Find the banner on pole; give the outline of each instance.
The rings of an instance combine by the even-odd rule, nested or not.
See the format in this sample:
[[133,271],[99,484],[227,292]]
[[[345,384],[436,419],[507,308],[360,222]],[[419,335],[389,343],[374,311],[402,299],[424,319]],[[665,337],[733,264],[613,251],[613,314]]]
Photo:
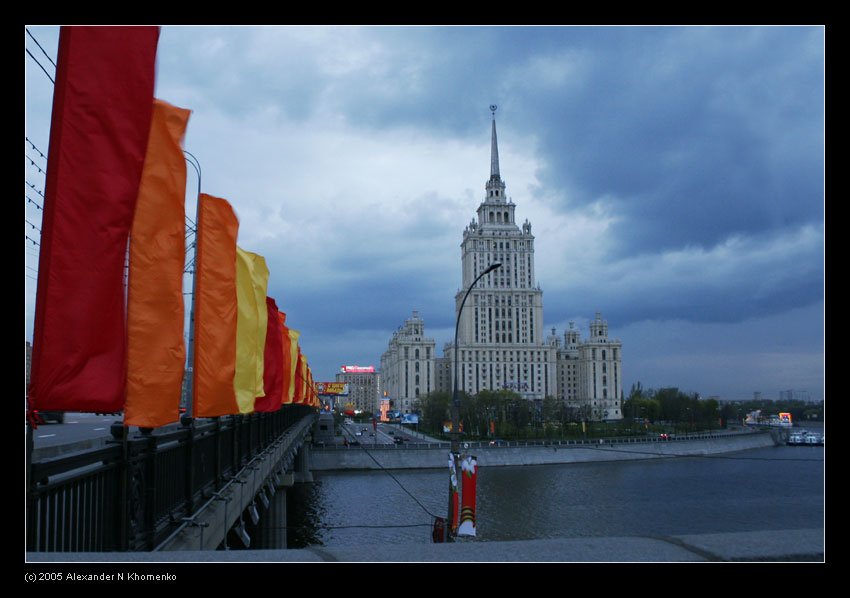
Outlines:
[[471,536],[476,536],[476,530],[475,520],[476,500],[477,468],[477,460],[475,456],[469,456],[461,461],[462,477],[462,506],[460,516],[460,525],[457,532],[458,535]]
[[450,471],[450,499],[451,509],[449,525],[449,534],[453,536],[457,534],[458,529],[459,503],[457,478],[456,469],[456,458],[454,454],[450,452],[448,464]]

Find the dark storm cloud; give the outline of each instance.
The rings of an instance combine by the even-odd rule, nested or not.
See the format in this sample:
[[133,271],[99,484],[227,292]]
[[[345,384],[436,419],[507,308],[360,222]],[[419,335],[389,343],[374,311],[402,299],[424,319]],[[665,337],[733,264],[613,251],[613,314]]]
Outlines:
[[[823,220],[823,77],[822,32],[816,28],[666,28],[617,31],[624,38],[611,45],[589,44],[591,68],[583,69],[586,78],[576,92],[517,93],[532,106],[528,126],[541,134],[541,147],[549,162],[540,174],[542,182],[553,188],[568,186],[575,195],[561,198],[567,206],[580,206],[604,198],[623,223],[611,232],[618,240],[620,253],[671,249],[687,244],[714,245],[734,233],[750,233]],[[560,126],[545,126],[556,119]]]

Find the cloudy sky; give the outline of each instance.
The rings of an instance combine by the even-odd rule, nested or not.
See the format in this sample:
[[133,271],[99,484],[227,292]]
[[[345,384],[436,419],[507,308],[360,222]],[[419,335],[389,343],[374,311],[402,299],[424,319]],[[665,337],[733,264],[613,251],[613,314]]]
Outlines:
[[[796,389],[824,398],[824,29],[820,27],[305,27],[164,27],[158,45],[156,96],[192,111],[184,146],[203,166],[202,191],[230,200],[240,220],[239,246],[266,256],[271,272],[269,292],[299,330],[317,380],[332,380],[341,364],[377,365],[393,331],[418,309],[440,352],[454,332],[454,296],[461,282],[459,243],[483,196],[490,161],[490,104],[496,104],[501,171],[519,220],[530,219],[536,239],[536,277],[544,291],[545,324],[561,333],[571,320],[584,331],[597,310],[608,320],[610,335],[622,339],[625,389],[639,380],[645,387],[671,386],[724,398],[778,397],[779,390]],[[30,162],[45,167],[53,86],[37,63],[25,53],[26,136],[26,176],[25,195],[39,201],[45,178]],[[31,341],[38,247],[25,238],[25,337]],[[59,27],[28,26],[29,32],[55,62]],[[41,212],[26,200],[25,234],[37,241]],[[26,47],[53,77],[54,68],[31,37],[25,34]],[[190,168],[187,213],[194,214],[197,180]]]

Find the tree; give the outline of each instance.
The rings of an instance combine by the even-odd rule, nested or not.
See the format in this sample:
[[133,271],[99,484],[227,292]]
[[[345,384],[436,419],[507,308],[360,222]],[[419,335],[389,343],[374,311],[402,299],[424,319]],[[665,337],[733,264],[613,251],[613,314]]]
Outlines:
[[447,392],[432,392],[420,398],[418,408],[421,412],[421,416],[422,420],[420,424],[427,430],[433,433],[441,433],[443,428],[443,422],[450,419],[451,395]]

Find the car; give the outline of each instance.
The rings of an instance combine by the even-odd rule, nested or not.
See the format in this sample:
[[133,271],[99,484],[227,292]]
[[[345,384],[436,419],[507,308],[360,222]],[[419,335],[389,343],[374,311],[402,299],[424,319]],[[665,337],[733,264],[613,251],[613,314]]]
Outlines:
[[504,446],[508,443],[507,442],[501,439],[494,439],[489,442],[489,446]]
[[666,433],[660,433],[659,435],[659,439],[662,440],[669,440],[670,436]]
[[41,411],[35,410],[34,413],[36,420],[40,423],[47,424],[50,420],[60,424],[64,423],[65,413],[61,411]]
[[404,440],[403,438],[399,437],[395,437],[394,439],[394,443],[397,444],[403,444]]
[[354,433],[356,434],[354,435],[358,436],[362,436],[362,432],[360,431],[358,431]]
[[389,435],[395,435],[395,431],[391,430],[387,432]]

